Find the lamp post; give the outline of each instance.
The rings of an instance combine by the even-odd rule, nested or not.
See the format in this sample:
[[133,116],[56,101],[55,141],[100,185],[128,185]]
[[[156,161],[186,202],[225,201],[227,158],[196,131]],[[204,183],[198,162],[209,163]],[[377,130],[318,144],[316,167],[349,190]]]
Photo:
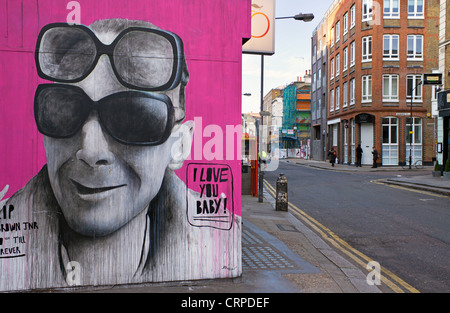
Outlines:
[[412,167],[412,148],[413,130],[413,124],[414,126],[413,119],[413,106],[414,92],[418,86],[422,85],[422,81],[419,81],[416,86],[413,87],[411,83],[411,95],[410,114],[410,123],[411,127],[410,132],[410,146],[409,165],[409,169],[413,168]]
[[[262,152],[262,142],[260,133],[263,129],[263,115],[261,114],[264,110],[263,106],[264,98],[264,89],[263,91],[264,83],[264,56],[265,55],[261,54],[261,84],[260,115],[260,124],[259,126],[260,132],[258,132],[259,152]],[[309,22],[314,19],[314,15],[311,13],[304,14],[300,13],[294,16],[284,17],[279,17],[274,19],[294,19],[300,21]],[[261,164],[259,164],[259,170],[258,193],[258,202],[263,202],[263,186],[264,172],[261,168]],[[259,153],[258,158],[259,158]]]

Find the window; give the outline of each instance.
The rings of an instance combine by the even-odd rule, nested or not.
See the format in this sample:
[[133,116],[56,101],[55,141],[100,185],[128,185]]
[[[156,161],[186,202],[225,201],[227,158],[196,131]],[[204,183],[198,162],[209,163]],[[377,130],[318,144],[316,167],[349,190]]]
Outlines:
[[338,77],[340,73],[340,54],[337,54],[335,58],[336,65],[335,76]]
[[349,88],[350,96],[350,105],[354,105],[355,103],[355,80],[354,78],[350,80],[350,90]]
[[333,47],[335,42],[335,31],[334,27],[331,28],[330,37],[330,47]]
[[322,71],[320,67],[319,68],[317,72],[317,89],[321,88],[321,71]]
[[[325,75],[322,75],[322,86],[326,87],[327,85],[327,78],[329,78]],[[324,71],[325,73],[325,70]]]
[[352,164],[356,163],[355,162],[355,119],[351,119],[350,123],[351,131],[350,135],[351,137],[351,144]]
[[348,68],[348,47],[345,47],[343,50],[343,71],[346,71]]
[[321,44],[321,40],[318,40],[318,44],[316,56],[317,59],[321,58],[321,51],[322,53]]
[[313,55],[313,63],[314,65],[317,55],[317,48],[315,44],[313,47],[313,51],[316,51],[315,55]]
[[350,28],[353,28],[355,25],[356,16],[355,15],[355,5],[352,5],[351,9],[350,10]]
[[422,0],[408,0],[408,18],[423,18],[424,16],[424,1]]
[[422,60],[423,58],[423,36],[421,35],[408,35],[407,38],[407,59],[410,60]]
[[334,58],[332,58],[330,62],[330,79],[331,81],[334,77],[334,69],[335,71],[334,63]]
[[320,97],[317,101],[317,114],[316,118],[319,119],[321,118],[321,100]]
[[362,3],[362,21],[372,20],[372,13],[373,5],[372,0],[363,0]]
[[372,76],[370,75],[365,75],[367,76],[362,76],[362,97],[361,101],[364,102],[371,102],[372,100]]
[[353,41],[350,45],[350,67],[354,66],[355,64],[355,41]]
[[412,136],[410,136],[411,126],[411,118],[407,118],[406,121],[406,133],[407,137],[406,142],[408,144],[410,143],[412,138],[412,144],[421,144],[422,142],[422,130],[421,132],[422,125],[421,118],[413,117],[412,122],[412,126],[413,132]]
[[314,72],[313,74],[311,87],[313,92],[314,91],[316,90],[316,73]]
[[399,35],[384,35],[383,38],[383,59],[386,60],[398,60],[399,56]]
[[335,100],[335,107],[336,111],[339,110],[340,106],[340,87],[336,87],[335,92],[336,99]]
[[398,165],[398,119],[394,117],[387,117],[382,119],[382,165]]
[[346,12],[343,17],[343,35],[347,34],[348,32],[348,12]]
[[[406,163],[409,164],[409,156],[412,156],[411,160],[413,165],[417,161],[422,160],[422,118],[413,117],[413,119],[409,118],[406,119],[406,159]],[[411,135],[410,133],[411,129],[413,130]]]
[[362,60],[363,62],[367,61],[371,61],[372,57],[372,36],[365,36],[367,37],[362,37]]
[[348,164],[348,132],[347,128],[344,128],[344,164]]
[[311,101],[312,105],[311,112],[311,118],[312,120],[316,120],[316,101],[314,100],[315,101]]
[[343,130],[344,136],[344,164],[348,164],[348,124],[345,124],[345,126]]
[[383,102],[393,102],[391,101],[397,102],[398,100],[398,75],[383,75]]
[[[407,75],[407,93],[406,91],[407,96],[407,100],[411,101],[411,97],[413,102],[421,102],[422,100],[422,86],[421,84],[419,85],[422,79],[422,75]],[[413,88],[414,89],[413,94],[413,96],[411,96],[412,92]]]
[[335,26],[335,41],[336,43],[339,42],[340,38],[340,21],[338,21]]
[[338,144],[338,124],[335,124],[331,125],[331,130],[333,146],[335,146],[335,148]]
[[384,18],[399,18],[399,8],[400,6],[399,1],[401,0],[384,0]]
[[348,105],[348,84],[349,83],[345,82],[343,84],[343,108],[346,108]]
[[330,112],[333,112],[334,110],[334,90],[331,90],[330,93],[330,98],[329,96],[330,102]]

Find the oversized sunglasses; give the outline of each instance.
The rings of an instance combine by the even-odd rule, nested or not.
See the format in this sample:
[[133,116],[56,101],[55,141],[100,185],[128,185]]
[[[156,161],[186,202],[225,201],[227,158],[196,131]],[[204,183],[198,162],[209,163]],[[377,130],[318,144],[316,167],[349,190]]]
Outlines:
[[74,83],[83,80],[93,71],[99,59],[103,54],[108,55],[112,68],[119,82],[127,88],[146,91],[165,91],[175,88],[180,83],[184,61],[183,42],[176,34],[163,30],[140,27],[130,27],[120,32],[110,45],[103,44],[89,27],[82,25],[71,25],[63,23],[53,23],[43,27],[38,37],[35,55],[37,70],[40,77],[51,81],[63,83]]
[[107,96],[95,102],[79,87],[73,85],[59,84],[40,84],[37,89],[35,96],[34,107],[35,118],[38,130],[44,135],[55,138],[69,138],[75,135],[83,126],[91,112],[95,110],[102,128],[113,138],[122,143],[132,145],[156,145],[164,143],[170,135],[175,122],[173,105],[169,97],[163,94],[134,91],[124,91]]

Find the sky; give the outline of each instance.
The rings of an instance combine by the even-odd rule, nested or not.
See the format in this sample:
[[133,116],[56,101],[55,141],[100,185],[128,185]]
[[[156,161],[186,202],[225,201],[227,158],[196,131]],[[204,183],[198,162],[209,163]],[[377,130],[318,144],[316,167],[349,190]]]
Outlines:
[[[306,70],[311,70],[311,39],[312,33],[315,28],[321,21],[325,13],[334,0],[275,0],[275,17],[280,17],[293,16],[299,13],[313,13],[315,18],[310,22],[297,21],[293,19],[280,19],[275,21],[275,54],[271,56],[264,56],[264,96],[271,90],[280,86],[285,86],[297,80],[297,76],[303,77]],[[242,113],[248,113],[252,112],[256,113],[260,112],[261,79],[261,56],[257,55],[243,54],[242,83],[242,93],[250,93],[252,96],[242,96]]]

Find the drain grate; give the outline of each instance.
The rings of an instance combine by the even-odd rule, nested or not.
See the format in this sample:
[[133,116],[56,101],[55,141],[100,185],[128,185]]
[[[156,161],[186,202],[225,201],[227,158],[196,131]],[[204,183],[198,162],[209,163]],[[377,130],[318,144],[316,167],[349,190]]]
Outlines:
[[242,234],[242,265],[243,269],[251,269],[256,270],[260,269],[267,270],[271,269],[274,270],[286,270],[299,269],[299,267],[293,262],[284,256],[276,249],[253,232],[247,229],[243,229]]
[[296,228],[296,227],[292,225],[276,224],[279,229],[283,231],[298,232],[299,232]]

